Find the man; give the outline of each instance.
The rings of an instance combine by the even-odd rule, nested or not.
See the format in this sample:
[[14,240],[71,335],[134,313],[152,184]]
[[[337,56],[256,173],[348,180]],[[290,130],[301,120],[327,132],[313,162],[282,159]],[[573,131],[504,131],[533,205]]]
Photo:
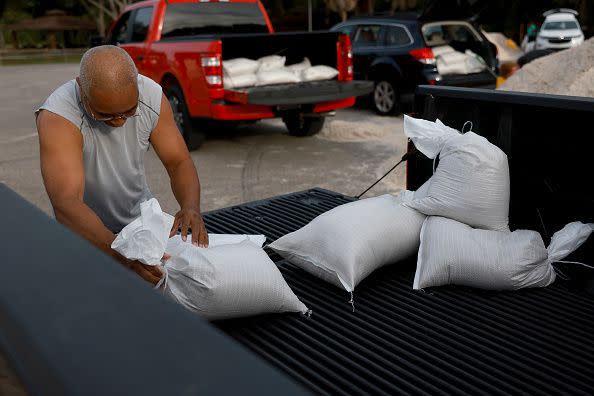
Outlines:
[[123,49],[113,46],[101,46],[88,50],[82,57],[79,76],[58,88],[35,113],[39,137],[41,170],[45,186],[57,220],[113,257],[151,283],[156,284],[162,275],[159,269],[126,259],[110,248],[116,234],[140,214],[140,202],[152,198],[144,172],[144,157],[150,143],[167,170],[174,195],[181,208],[176,215],[170,235],[175,234],[180,226],[182,239],[187,240],[188,228],[192,230],[192,243],[204,247],[208,246],[208,237],[200,212],[200,185],[196,169],[174,120],[170,105],[158,84],[146,77],[139,75],[133,61]]

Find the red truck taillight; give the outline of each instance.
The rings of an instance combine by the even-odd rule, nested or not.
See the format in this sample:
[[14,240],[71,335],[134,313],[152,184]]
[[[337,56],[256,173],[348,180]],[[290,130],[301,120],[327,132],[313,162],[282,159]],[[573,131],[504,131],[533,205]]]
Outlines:
[[353,60],[352,49],[350,39],[348,35],[341,34],[337,43],[337,68],[339,72],[338,80],[345,81],[349,81],[353,80]]
[[220,54],[205,54],[201,56],[201,65],[209,88],[223,88],[223,72],[221,56]]

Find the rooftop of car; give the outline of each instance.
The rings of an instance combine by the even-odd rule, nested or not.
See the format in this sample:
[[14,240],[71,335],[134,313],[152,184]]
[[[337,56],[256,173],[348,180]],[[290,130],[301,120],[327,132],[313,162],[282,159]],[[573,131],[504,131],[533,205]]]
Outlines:
[[420,18],[420,14],[413,12],[398,12],[391,15],[387,14],[385,15],[366,15],[354,16],[345,22],[356,21],[358,22],[363,21],[378,21],[378,20],[382,21],[405,22],[412,22],[416,21]]
[[573,14],[569,13],[557,13],[549,15],[545,18],[545,22],[564,21],[576,21],[576,17]]

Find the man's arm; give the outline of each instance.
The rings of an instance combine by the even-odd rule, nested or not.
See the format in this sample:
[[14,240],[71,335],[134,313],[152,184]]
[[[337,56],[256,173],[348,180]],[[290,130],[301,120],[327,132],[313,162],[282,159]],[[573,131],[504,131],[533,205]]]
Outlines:
[[161,100],[161,111],[157,125],[151,134],[150,141],[166,169],[170,178],[173,193],[181,208],[177,214],[170,235],[174,235],[178,228],[181,227],[182,240],[186,240],[188,228],[192,228],[192,243],[202,247],[208,246],[208,236],[200,212],[200,185],[197,171],[180,132],[175,123],[169,102],[163,94]]
[[155,268],[147,268],[141,264],[126,259],[111,248],[111,244],[115,238],[115,234],[108,230],[99,218],[83,201],[84,190],[83,137],[79,130],[72,124],[62,117],[43,109],[36,118],[39,137],[41,170],[46,190],[58,221],[128,267],[132,269],[149,282],[157,283],[160,278],[160,271]]

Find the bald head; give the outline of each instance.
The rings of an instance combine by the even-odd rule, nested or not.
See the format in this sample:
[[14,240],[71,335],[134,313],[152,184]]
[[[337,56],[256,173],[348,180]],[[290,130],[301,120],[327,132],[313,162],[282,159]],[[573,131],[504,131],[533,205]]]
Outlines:
[[137,81],[138,71],[133,61],[126,51],[117,46],[107,45],[90,48],[82,57],[80,65],[79,83],[83,92],[86,96],[91,96],[93,91],[98,89],[104,92],[113,93],[120,91],[124,88],[137,85]]
[[127,120],[120,115],[126,115],[134,112],[139,102],[138,79],[138,72],[134,63],[126,51],[116,46],[106,45],[90,49],[82,57],[80,67],[80,73],[77,79],[81,90],[86,111],[97,120],[105,119],[106,124],[115,127],[122,126]]

